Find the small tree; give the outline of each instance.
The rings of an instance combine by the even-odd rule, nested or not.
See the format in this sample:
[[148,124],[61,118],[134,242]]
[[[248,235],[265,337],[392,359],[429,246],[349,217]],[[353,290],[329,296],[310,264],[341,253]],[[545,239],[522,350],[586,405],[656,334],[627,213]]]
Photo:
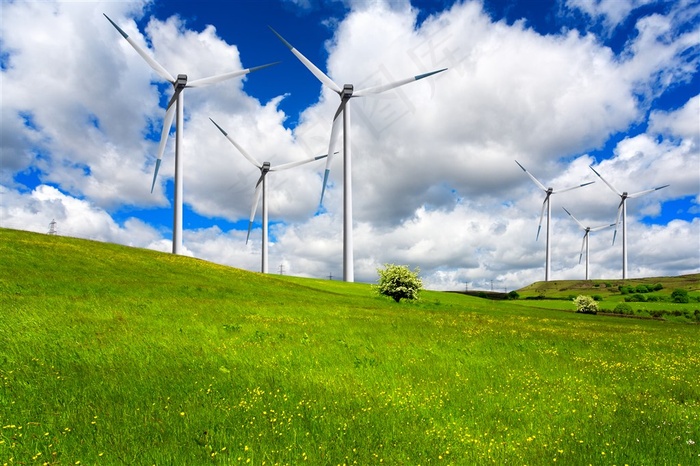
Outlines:
[[688,291],[683,289],[676,289],[672,292],[671,296],[673,300],[673,302],[678,303],[689,303],[689,300]]
[[390,297],[399,303],[401,299],[412,300],[417,300],[419,297],[419,293],[422,289],[422,282],[418,276],[419,268],[412,271],[407,266],[403,265],[385,264],[386,267],[377,269],[379,276],[378,285],[373,287],[379,294]]
[[577,310],[576,312],[590,314],[597,314],[598,310],[598,305],[596,301],[592,297],[583,295],[578,295],[574,300]]

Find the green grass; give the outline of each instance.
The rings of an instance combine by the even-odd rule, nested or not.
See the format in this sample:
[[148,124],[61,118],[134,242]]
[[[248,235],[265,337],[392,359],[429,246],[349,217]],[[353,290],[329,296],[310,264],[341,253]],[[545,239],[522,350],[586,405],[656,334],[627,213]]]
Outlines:
[[696,464],[700,459],[700,329],[697,325],[588,315],[528,307],[526,302],[492,301],[452,293],[424,292],[421,303],[397,303],[374,295],[368,285],[255,274],[194,259],[101,243],[0,229],[0,464],[362,464],[636,464]]

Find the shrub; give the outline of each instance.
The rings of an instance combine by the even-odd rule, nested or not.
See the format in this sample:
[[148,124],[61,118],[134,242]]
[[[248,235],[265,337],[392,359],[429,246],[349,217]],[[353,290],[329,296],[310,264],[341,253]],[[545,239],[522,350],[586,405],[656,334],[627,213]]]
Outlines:
[[507,295],[508,299],[515,300],[515,299],[519,299],[520,297],[519,293],[516,292],[518,291],[512,290],[514,291],[510,291]]
[[407,266],[390,264],[385,264],[385,269],[378,269],[379,279],[378,284],[374,288],[379,294],[390,297],[399,303],[401,299],[412,300],[417,300],[419,297],[419,293],[422,289],[422,282],[418,276],[419,268],[412,271]]
[[574,300],[577,310],[576,312],[590,314],[597,314],[598,310],[598,305],[592,297],[583,295],[578,295]]
[[636,294],[629,296],[625,297],[625,301],[628,302],[645,302],[646,300],[645,296],[641,294],[637,293]]
[[635,289],[636,292],[639,293],[646,293],[650,291],[645,285],[637,285]]
[[689,298],[687,290],[681,289],[677,289],[672,292],[671,296],[673,300],[673,302],[678,303],[689,303]]
[[622,284],[619,288],[620,293],[624,295],[629,294],[631,291],[631,287],[623,285]]
[[663,289],[663,285],[660,283],[658,283],[654,285],[653,288],[654,291],[659,291]]
[[597,294],[592,296],[595,301],[603,301],[603,297],[601,295]]
[[625,303],[620,303],[615,307],[614,312],[620,314],[630,315],[634,314],[634,311],[630,305]]

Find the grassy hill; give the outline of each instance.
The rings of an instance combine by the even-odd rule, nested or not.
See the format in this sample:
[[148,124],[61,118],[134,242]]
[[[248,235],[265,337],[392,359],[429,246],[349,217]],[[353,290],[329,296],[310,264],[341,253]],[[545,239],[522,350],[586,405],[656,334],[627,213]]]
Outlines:
[[689,464],[700,459],[700,326],[670,322],[607,318],[529,307],[525,301],[491,301],[453,293],[425,292],[421,303],[398,303],[373,295],[369,285],[256,274],[193,259],[103,243],[0,229],[0,463],[5,464],[450,464],[626,464]]
[[661,285],[661,289],[655,294],[669,297],[675,289],[685,289],[694,296],[700,295],[700,274],[692,274],[674,277],[655,277],[623,280],[619,279],[583,280],[561,280],[545,282],[536,282],[516,291],[523,297],[542,296],[553,298],[560,297],[566,297],[573,294],[584,294],[588,295],[599,294],[604,297],[613,297],[620,296],[619,287],[624,286],[636,287],[640,285],[651,286]]

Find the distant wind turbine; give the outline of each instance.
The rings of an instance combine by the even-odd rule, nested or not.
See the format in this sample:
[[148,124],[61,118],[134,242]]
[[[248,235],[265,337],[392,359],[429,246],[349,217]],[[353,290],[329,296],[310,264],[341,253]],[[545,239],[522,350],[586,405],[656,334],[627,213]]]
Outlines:
[[254,197],[252,205],[246,242],[246,245],[249,239],[257,207],[262,196],[262,256],[261,273],[268,273],[268,215],[267,196],[266,175],[272,171],[281,171],[325,158],[327,154],[316,157],[275,166],[273,167],[270,162],[265,162],[261,163],[247,152],[223,129],[212,119],[210,118],[212,122],[246,159],[259,169],[261,173],[256,185]]
[[342,88],[332,80],[296,49],[278,33],[270,27],[273,32],[322,84],[336,92],[340,98],[340,104],[335,113],[333,119],[327,159],[321,196],[322,203],[330,171],[330,166],[337,138],[339,116],[343,114],[343,123],[344,193],[343,236],[344,240],[343,249],[343,280],[349,282],[354,282],[352,222],[352,188],[351,157],[351,115],[349,102],[351,98],[378,94],[441,72],[447,69],[442,69],[415,76],[391,83],[358,90],[354,90],[353,84],[345,84]]
[[551,207],[550,198],[552,194],[561,193],[582,187],[594,183],[593,181],[584,183],[571,187],[555,191],[552,187],[547,188],[529,172],[516,160],[515,161],[518,165],[532,180],[537,186],[545,192],[545,198],[543,202],[536,239],[538,240],[541,228],[543,218],[546,206],[547,212],[546,239],[546,250],[545,273],[545,281],[549,281],[551,261],[550,254],[550,247]]
[[607,181],[590,165],[591,170],[616,194],[621,198],[618,208],[614,234],[613,237],[613,244],[614,244],[617,232],[617,227],[620,222],[620,217],[622,217],[622,240],[623,244],[622,249],[622,255],[623,279],[627,279],[627,244],[626,221],[626,205],[627,199],[640,197],[644,195],[664,188],[669,186],[668,184],[658,187],[630,194],[626,192],[620,192]]
[[580,255],[579,260],[580,265],[584,250],[584,246],[585,248],[586,259],[585,266],[585,280],[589,280],[589,237],[590,233],[598,231],[615,226],[615,223],[611,224],[594,227],[589,227],[585,226],[565,208],[563,208],[566,212],[585,232],[583,238],[582,246]]
[[104,15],[107,19],[156,73],[162,78],[172,84],[174,88],[174,93],[167,105],[157,157],[151,190],[153,192],[162,157],[175,114],[177,114],[175,147],[175,180],[174,203],[173,232],[172,250],[173,254],[180,254],[182,249],[182,199],[183,195],[182,162],[180,155],[182,143],[184,120],[183,93],[184,88],[203,87],[250,73],[277,64],[274,63],[200,79],[188,82],[187,74],[180,74],[175,78],[143,49],[114,22],[105,13]]

